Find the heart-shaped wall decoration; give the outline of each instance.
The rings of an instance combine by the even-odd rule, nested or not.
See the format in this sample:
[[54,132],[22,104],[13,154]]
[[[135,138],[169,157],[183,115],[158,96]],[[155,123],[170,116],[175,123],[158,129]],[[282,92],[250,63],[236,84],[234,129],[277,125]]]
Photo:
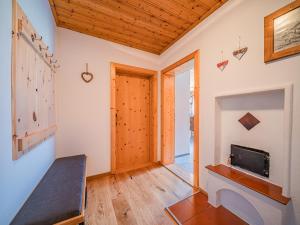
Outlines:
[[81,77],[83,80],[84,81],[87,83],[91,82],[93,79],[93,74],[88,72],[83,72],[81,75]]
[[233,53],[233,56],[240,60],[241,60],[241,59],[247,51],[248,49],[248,47],[244,47],[246,48],[241,48],[237,50],[236,49]]
[[228,64],[229,60],[224,60],[226,61],[223,61],[217,64],[217,66],[222,72]]

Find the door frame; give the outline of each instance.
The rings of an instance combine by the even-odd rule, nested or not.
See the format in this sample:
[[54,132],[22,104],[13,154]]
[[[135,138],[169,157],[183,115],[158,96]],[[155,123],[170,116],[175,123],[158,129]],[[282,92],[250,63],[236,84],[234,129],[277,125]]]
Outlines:
[[[117,171],[117,160],[116,156],[117,146],[116,130],[117,132],[116,121],[116,78],[117,74],[126,74],[127,76],[131,76],[146,77],[150,79],[150,131],[150,163],[157,162],[157,100],[158,96],[157,83],[157,78],[158,72],[153,70],[133,66],[112,62],[110,64],[110,85],[111,89],[110,96],[110,113],[111,119],[110,117],[111,127],[111,173],[115,174],[122,172],[127,172],[125,171]],[[137,167],[132,169],[138,169]]]
[[[194,59],[194,146],[193,173],[193,185],[195,188],[199,188],[199,159],[201,155],[200,152],[199,137],[199,131],[200,119],[199,121],[200,105],[200,69],[199,50],[196,50],[178,61],[161,70],[161,163],[164,164],[170,163],[170,159],[167,154],[175,154],[175,106],[175,101],[172,101],[169,110],[173,110],[172,112],[173,116],[167,116],[166,106],[164,101],[165,95],[165,88],[172,88],[173,93],[175,89],[175,85],[174,80],[168,83],[166,79],[174,77],[173,70],[179,66],[193,59]],[[170,118],[168,130],[164,128],[166,123],[165,118]],[[168,137],[170,141],[171,147],[167,148],[166,143]]]

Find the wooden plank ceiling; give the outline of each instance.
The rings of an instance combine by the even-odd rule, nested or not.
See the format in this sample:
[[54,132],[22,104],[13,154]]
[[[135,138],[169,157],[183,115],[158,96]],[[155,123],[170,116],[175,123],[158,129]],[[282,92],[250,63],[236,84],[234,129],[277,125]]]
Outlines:
[[57,26],[97,37],[128,46],[156,54],[161,54],[185,34],[206,18],[228,0],[49,0]]

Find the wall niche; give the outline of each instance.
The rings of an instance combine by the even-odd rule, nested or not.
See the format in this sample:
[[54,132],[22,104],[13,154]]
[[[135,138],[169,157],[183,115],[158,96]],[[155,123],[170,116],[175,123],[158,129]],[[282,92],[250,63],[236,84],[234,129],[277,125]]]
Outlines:
[[[215,127],[215,150],[214,161],[215,165],[220,164],[231,166],[229,161],[230,149],[231,144],[235,144],[258,149],[261,149],[270,153],[270,177],[266,178],[237,167],[237,169],[250,174],[267,181],[283,187],[283,194],[289,198],[290,186],[290,150],[292,110],[292,85],[283,85],[285,86],[242,91],[221,94],[215,97],[215,116],[216,120]],[[251,130],[246,129],[238,120],[248,113],[250,113],[260,121]]]

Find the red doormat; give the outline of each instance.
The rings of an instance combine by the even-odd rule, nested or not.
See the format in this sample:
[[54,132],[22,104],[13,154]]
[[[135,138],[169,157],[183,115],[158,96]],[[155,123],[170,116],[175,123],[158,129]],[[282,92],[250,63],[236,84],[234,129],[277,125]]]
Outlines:
[[178,224],[183,225],[247,225],[247,223],[242,220],[238,217],[223,207],[221,206],[216,208],[209,204],[207,196],[199,192],[170,206],[166,208],[167,212],[171,215]]

